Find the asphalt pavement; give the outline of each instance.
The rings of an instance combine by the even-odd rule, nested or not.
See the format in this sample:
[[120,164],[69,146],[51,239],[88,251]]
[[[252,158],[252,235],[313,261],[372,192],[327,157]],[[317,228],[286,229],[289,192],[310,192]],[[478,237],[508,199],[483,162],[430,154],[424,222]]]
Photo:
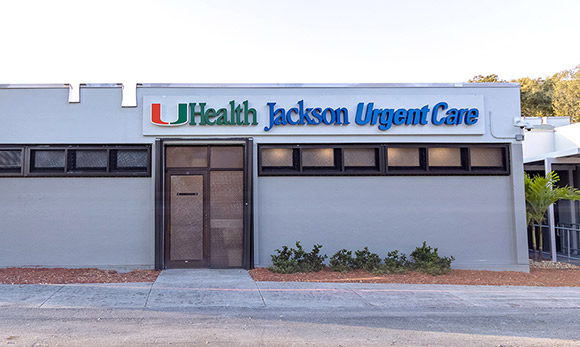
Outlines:
[[152,283],[37,285],[0,285],[0,342],[15,346],[208,346],[462,346],[580,346],[580,288],[390,284],[336,283],[254,282],[245,270],[166,270]]

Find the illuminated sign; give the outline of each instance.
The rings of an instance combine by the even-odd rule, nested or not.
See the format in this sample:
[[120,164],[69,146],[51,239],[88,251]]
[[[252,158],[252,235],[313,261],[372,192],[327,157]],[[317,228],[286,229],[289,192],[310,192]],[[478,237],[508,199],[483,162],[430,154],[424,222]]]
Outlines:
[[[420,108],[376,108],[374,102],[364,103],[357,103],[354,124],[361,126],[368,125],[376,125],[380,131],[387,131],[393,126],[412,126],[432,124],[436,126],[473,125],[478,122],[480,112],[478,108],[452,108],[447,102],[441,101],[433,106],[425,105]],[[166,121],[162,119],[162,105],[158,103],[151,103],[151,123],[160,126],[178,126],[182,125],[201,126],[228,126],[259,125],[256,108],[250,108],[248,99],[239,105],[233,99],[227,107],[218,108],[208,107],[206,102],[179,103],[177,109],[177,119],[173,121]],[[333,108],[329,107],[304,107],[304,100],[299,100],[296,107],[287,108],[276,107],[276,102],[267,102],[269,113],[269,124],[262,129],[267,132],[278,126],[351,125],[348,107]]]
[[[369,124],[378,125],[378,129],[382,131],[389,130],[392,126],[407,125],[405,126],[427,125],[430,120],[432,125],[473,125],[477,123],[480,111],[476,108],[450,108],[447,102],[439,102],[431,108],[427,104],[420,108],[376,108],[374,102],[365,103],[361,102],[356,107],[355,124],[361,126]],[[287,110],[283,108],[275,108],[276,103],[268,103],[270,124],[263,131],[270,131],[274,126],[289,125],[350,125],[348,108],[344,107],[334,108],[326,107],[304,108],[304,101],[300,100],[297,104],[298,106]]]
[[143,113],[144,117],[143,130],[144,135],[334,135],[357,135],[380,134],[398,135],[421,134],[446,135],[452,134],[463,135],[481,135],[485,133],[484,105],[483,96],[471,95],[417,95],[394,96],[390,95],[306,95],[299,97],[294,95],[269,95],[214,95],[166,96],[162,97],[148,96],[143,98]]

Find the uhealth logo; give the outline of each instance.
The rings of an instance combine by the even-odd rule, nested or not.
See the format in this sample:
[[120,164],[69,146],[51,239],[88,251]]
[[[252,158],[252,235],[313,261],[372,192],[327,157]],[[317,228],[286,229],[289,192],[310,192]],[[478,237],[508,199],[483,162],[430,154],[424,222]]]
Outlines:
[[218,109],[206,107],[207,103],[203,102],[197,103],[193,102],[189,103],[179,103],[177,106],[177,119],[173,121],[167,121],[163,120],[162,109],[162,105],[158,103],[151,103],[151,123],[162,126],[178,126],[186,124],[193,125],[206,125],[210,126],[217,125],[257,125],[257,111],[253,108],[249,108],[247,100],[240,104],[236,104],[235,100],[229,101],[229,107],[220,108]]

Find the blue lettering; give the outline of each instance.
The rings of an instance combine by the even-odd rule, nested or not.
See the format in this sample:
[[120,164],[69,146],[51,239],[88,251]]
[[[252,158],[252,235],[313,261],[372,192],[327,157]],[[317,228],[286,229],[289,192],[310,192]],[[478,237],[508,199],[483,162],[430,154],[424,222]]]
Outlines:
[[[348,117],[348,110],[345,108],[338,108],[335,110],[336,114],[336,124],[343,124],[347,125],[350,124]],[[341,119],[341,114],[342,116],[342,122]]]
[[458,124],[463,124],[465,119],[465,116],[468,111],[468,109],[461,109],[459,112],[459,117],[457,125]]
[[437,119],[437,116],[440,108],[442,108],[444,112],[448,108],[448,104],[445,102],[440,102],[434,106],[432,114],[432,119],[431,123],[434,125],[440,125],[444,123],[445,122],[445,118],[440,119],[442,120]]
[[307,115],[313,110],[310,108],[306,108],[306,111],[304,111],[304,104],[303,100],[301,100],[298,102],[299,108],[299,115],[300,117],[299,124],[303,125],[306,124],[312,124],[312,122],[309,116]]
[[314,118],[314,120],[312,122],[313,125],[317,125],[321,123],[322,115],[321,116],[322,109],[320,108],[314,108],[312,111],[312,115]]
[[407,110],[405,109],[398,109],[396,112],[395,110],[393,124],[396,125],[401,125],[405,123],[407,115]]
[[[336,116],[335,111],[331,108],[327,108],[322,112],[322,116],[321,118],[323,123],[327,125],[330,125],[334,123],[336,118]],[[327,120],[326,114],[330,114],[330,120]]]
[[378,128],[381,130],[387,130],[391,128],[394,113],[394,109],[383,109],[380,115],[380,124]]
[[405,124],[408,125],[415,125],[419,124],[421,114],[421,110],[419,109],[409,109],[408,112],[407,118]]
[[429,112],[429,108],[428,105],[426,105],[421,109],[421,113],[420,124],[422,125],[426,125],[427,123],[427,113]]
[[272,129],[273,126],[278,125],[286,125],[285,112],[286,111],[282,108],[274,109],[274,107],[276,103],[267,103],[267,104],[269,108],[269,116],[270,122],[269,127],[264,127],[264,131],[268,131]]
[[376,124],[380,114],[381,114],[383,110],[381,109],[374,109],[372,113],[372,116],[370,124],[373,125],[375,125]]
[[299,120],[295,122],[292,120],[291,115],[292,113],[299,114],[297,108],[290,108],[286,113],[286,119],[288,124],[291,125],[295,125],[299,124]]
[[367,106],[366,114],[363,120],[363,115],[364,103],[360,102],[357,106],[357,110],[355,118],[355,123],[358,125],[363,125],[367,124],[371,121],[372,117],[371,117],[374,104],[374,103],[370,102]]
[[444,118],[445,122],[445,124],[450,125],[457,125],[459,120],[459,112],[457,109],[453,108],[446,112],[447,116],[447,117]]
[[472,125],[476,123],[477,123],[479,115],[479,110],[474,108],[469,110],[465,119],[465,124],[468,125]]

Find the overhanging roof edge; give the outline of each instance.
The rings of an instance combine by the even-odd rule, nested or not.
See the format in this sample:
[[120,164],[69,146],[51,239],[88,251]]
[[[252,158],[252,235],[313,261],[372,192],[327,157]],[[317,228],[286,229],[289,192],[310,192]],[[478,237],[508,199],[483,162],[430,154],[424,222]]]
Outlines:
[[565,150],[557,151],[546,153],[543,155],[535,156],[524,158],[523,159],[524,164],[527,163],[538,161],[542,161],[546,159],[556,159],[566,157],[572,155],[580,155],[580,148],[570,148]]

